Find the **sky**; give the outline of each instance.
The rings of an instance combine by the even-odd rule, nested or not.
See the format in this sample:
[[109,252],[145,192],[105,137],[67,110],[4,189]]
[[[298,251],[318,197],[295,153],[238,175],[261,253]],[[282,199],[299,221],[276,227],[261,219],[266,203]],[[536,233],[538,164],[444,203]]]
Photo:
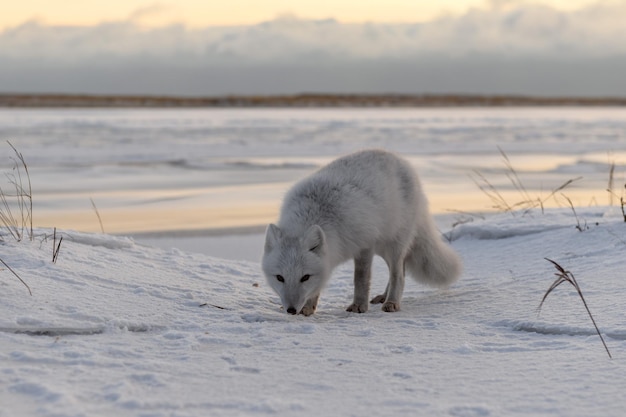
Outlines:
[[[381,22],[388,23],[411,23],[427,21],[442,15],[463,13],[473,7],[482,7],[486,5],[513,3],[509,0],[437,0],[233,0],[223,1],[185,0],[154,2],[143,0],[20,0],[4,4],[0,16],[0,28],[12,27],[30,20],[38,20],[50,25],[74,25],[89,26],[108,21],[118,21],[132,18],[146,26],[158,26],[166,24],[181,23],[195,28],[213,25],[248,25],[270,20],[282,15],[295,15],[304,19],[322,19],[333,18],[345,23]],[[593,0],[545,0],[539,2],[563,10],[575,10],[593,3]]]
[[424,0],[284,0],[209,2],[201,0],[183,0],[159,3],[137,0],[48,1],[24,0],[3,4],[0,22],[0,92],[188,95],[259,94],[290,94],[304,92],[347,93],[456,93],[591,96],[626,96],[626,24],[626,0],[441,0],[436,2]]

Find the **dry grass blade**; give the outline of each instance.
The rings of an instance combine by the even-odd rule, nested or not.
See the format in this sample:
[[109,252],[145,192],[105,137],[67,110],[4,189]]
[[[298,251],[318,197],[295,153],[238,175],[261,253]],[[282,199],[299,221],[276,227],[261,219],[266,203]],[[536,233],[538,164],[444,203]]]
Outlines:
[[613,205],[613,201],[614,191],[613,193],[614,181],[615,161],[610,161],[609,177],[608,186],[607,190],[609,194],[609,205],[611,206]]
[[103,234],[105,233],[102,220],[100,214],[96,205],[93,199],[91,197],[90,199],[91,203],[97,217],[100,225],[101,231]]
[[58,244],[56,242],[56,228],[54,228],[53,239],[53,248],[52,263],[56,263],[60,250],[63,237],[60,237]]
[[200,307],[208,307],[206,306],[212,307],[223,310],[232,310],[229,308],[223,307],[218,305],[207,303],[203,303],[198,306]]
[[524,201],[528,202],[532,200],[523,184],[520,179],[517,173],[509,159],[506,153],[498,146],[498,149],[503,158],[505,164],[509,172],[506,174],[509,179],[515,188],[522,194]]
[[471,176],[470,177],[472,180],[481,191],[490,198],[490,199],[494,205],[492,207],[498,210],[506,212],[513,212],[513,209],[507,202],[495,187],[485,178],[483,174],[476,170],[473,170],[474,174],[479,178],[477,179]]
[[18,278],[21,282],[28,290],[30,295],[32,296],[32,292],[30,288],[22,278],[6,263],[0,258],[0,263],[2,263],[14,276]]
[[[621,210],[624,221],[625,223],[626,221],[626,211],[625,207],[626,205],[626,201],[623,195],[619,197]],[[617,194],[612,191],[611,189],[607,189],[607,193],[608,191],[610,195],[613,196],[617,197]],[[624,187],[626,188],[626,183]]]
[[561,284],[567,282],[571,284],[576,290],[595,328],[597,333],[600,338],[609,357],[609,358],[613,358],[598,327],[592,315],[580,288],[574,276],[570,271],[566,270],[558,263],[548,258],[543,258],[552,263],[558,272],[554,274],[557,278],[545,293],[537,309],[539,314],[543,305],[549,294]]
[[2,206],[0,209],[0,221],[9,232],[12,237],[17,241],[21,240],[20,230],[18,226],[18,222],[13,215],[10,204],[6,197],[7,197],[3,190],[0,187],[0,202]]
[[562,191],[573,183],[582,179],[584,178],[581,176],[568,180],[558,187],[553,190],[552,191],[546,198],[542,200],[542,204],[551,198],[558,192]]
[[577,224],[575,228],[581,232],[585,230],[588,230],[589,228],[587,225],[586,221],[584,221],[584,226],[582,226],[578,217],[576,211],[572,202],[566,195],[562,194],[561,194],[563,198],[565,198],[569,205],[575,217]]

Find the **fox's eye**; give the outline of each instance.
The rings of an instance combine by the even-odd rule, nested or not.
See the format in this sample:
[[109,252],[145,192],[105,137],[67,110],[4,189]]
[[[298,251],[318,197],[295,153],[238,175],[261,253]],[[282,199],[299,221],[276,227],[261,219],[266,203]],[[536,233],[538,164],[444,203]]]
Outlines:
[[310,275],[308,274],[306,275],[305,275],[301,278],[300,282],[302,283],[308,281],[310,277]]
[[281,275],[276,275],[276,278],[279,282],[284,283],[284,277]]

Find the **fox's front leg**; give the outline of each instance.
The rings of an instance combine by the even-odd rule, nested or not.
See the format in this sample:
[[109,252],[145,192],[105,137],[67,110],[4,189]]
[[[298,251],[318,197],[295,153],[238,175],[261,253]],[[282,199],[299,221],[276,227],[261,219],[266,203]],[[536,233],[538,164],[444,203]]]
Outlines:
[[354,297],[353,302],[347,309],[348,312],[364,313],[368,310],[369,304],[368,304],[371,276],[371,270],[374,253],[373,250],[368,249],[361,252],[354,260],[355,265],[354,276]]
[[316,310],[319,298],[319,294],[316,294],[318,295],[311,297],[313,298],[308,299],[305,305],[299,313],[305,316],[309,316],[313,314]]

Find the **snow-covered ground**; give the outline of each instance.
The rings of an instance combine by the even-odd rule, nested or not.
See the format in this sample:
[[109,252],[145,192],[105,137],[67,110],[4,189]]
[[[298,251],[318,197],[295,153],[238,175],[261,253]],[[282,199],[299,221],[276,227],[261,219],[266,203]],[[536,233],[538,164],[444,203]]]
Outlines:
[[[37,230],[35,242],[0,242],[1,257],[30,285],[33,295],[6,270],[0,271],[0,416],[103,416],[294,415],[563,416],[623,416],[626,381],[626,329],[624,325],[626,226],[618,210],[599,207],[577,211],[590,229],[579,232],[571,210],[559,209],[514,216],[503,213],[452,228],[452,244],[466,262],[464,276],[449,290],[434,290],[408,282],[400,313],[382,313],[377,306],[363,315],[344,312],[352,297],[351,265],[339,267],[322,296],[318,312],[310,317],[286,315],[261,276],[258,263],[217,259],[206,255],[146,247],[128,238],[66,231],[57,262],[52,264],[51,230]],[[556,270],[543,257],[550,257],[574,273],[612,354],[610,360],[573,288],[563,285],[549,296],[539,317],[536,309]],[[379,261],[375,264],[374,292],[382,290],[387,270]]]
[[[33,296],[6,267],[0,266],[0,417],[27,416],[379,415],[470,416],[622,416],[626,405],[626,328],[624,324],[626,229],[617,201],[624,193],[626,154],[626,109],[495,109],[293,110],[1,110],[0,140],[10,140],[27,160],[33,185],[35,240],[16,242],[3,231],[0,256],[31,287]],[[282,195],[292,182],[338,155],[371,146],[403,153],[418,168],[440,228],[466,263],[461,281],[443,292],[408,282],[401,311],[390,315],[375,307],[361,316],[343,311],[352,298],[352,265],[340,266],[322,295],[318,312],[310,317],[286,315],[261,275],[262,225],[274,219]],[[543,198],[569,178],[584,177],[563,191],[576,207],[576,216],[561,194],[528,213],[475,214],[492,204],[467,175],[478,168],[512,205],[524,197],[511,183],[497,146],[505,150],[530,196]],[[556,271],[545,256],[574,273],[614,358],[610,360],[575,290],[564,283],[549,296],[539,317],[536,310]],[[383,290],[387,268],[376,259],[372,294]],[[0,142],[0,171],[12,171],[11,148]],[[52,262],[52,225],[63,239],[56,264]],[[613,206],[608,206],[609,161],[615,161]],[[100,229],[90,198],[97,204],[107,234],[97,233]]]

